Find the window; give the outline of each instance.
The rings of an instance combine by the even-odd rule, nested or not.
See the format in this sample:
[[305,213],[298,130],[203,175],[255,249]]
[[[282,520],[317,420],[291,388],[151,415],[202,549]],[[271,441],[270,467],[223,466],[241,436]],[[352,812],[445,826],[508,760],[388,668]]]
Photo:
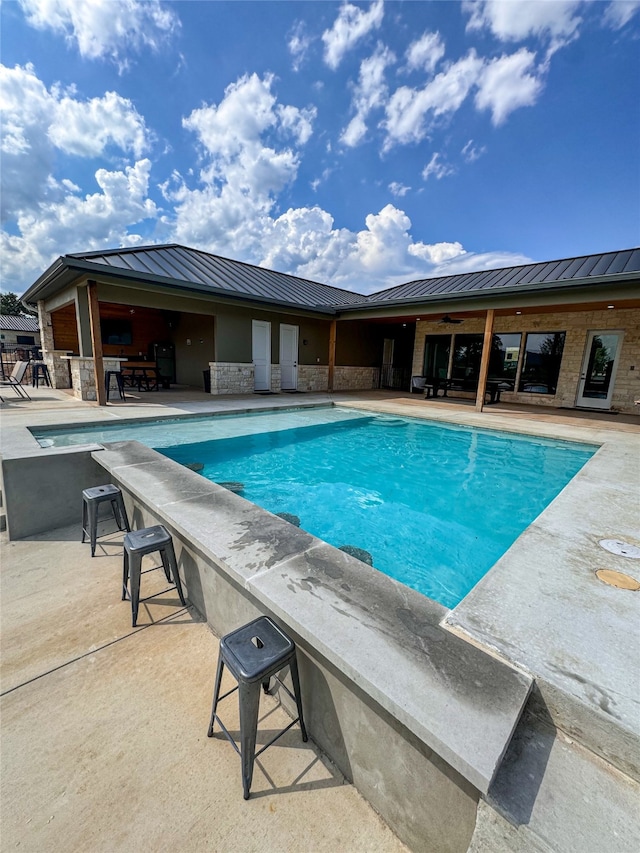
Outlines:
[[132,327],[130,321],[123,319],[110,319],[101,319],[101,336],[103,344],[114,345],[132,345]]
[[16,343],[23,345],[35,345],[35,337],[32,335],[16,335]]
[[514,389],[522,336],[519,332],[509,334],[494,334],[493,338],[489,364],[489,378],[509,384],[510,391]]
[[560,368],[565,338],[565,332],[547,332],[541,333],[527,334],[526,339],[524,356],[518,391],[530,393],[555,394]]
[[451,335],[427,335],[425,338],[425,348],[424,355],[423,376],[431,378],[446,379],[448,370],[451,341]]
[[482,334],[456,334],[454,338],[454,352],[451,377],[457,379],[478,380],[484,339]]

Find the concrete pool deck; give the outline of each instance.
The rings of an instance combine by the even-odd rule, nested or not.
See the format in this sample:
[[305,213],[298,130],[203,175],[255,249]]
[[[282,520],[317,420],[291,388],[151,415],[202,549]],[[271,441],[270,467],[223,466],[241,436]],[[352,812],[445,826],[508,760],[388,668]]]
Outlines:
[[[495,832],[507,835],[519,824],[526,824],[543,845],[529,849],[572,849],[569,833],[563,847],[561,825],[541,818],[535,804],[556,801],[555,816],[563,813],[550,781],[578,773],[584,787],[605,790],[605,810],[579,808],[579,803],[568,800],[566,814],[582,815],[571,834],[589,831],[590,840],[599,839],[600,848],[584,846],[580,850],[610,849],[624,851],[635,849],[639,836],[632,803],[638,789],[628,776],[637,777],[639,669],[633,650],[638,648],[637,593],[603,585],[594,576],[595,569],[616,569],[640,580],[640,561],[613,555],[599,548],[598,540],[615,538],[639,545],[637,525],[640,442],[639,420],[554,411],[529,413],[513,407],[491,407],[479,415],[472,407],[389,393],[278,396],[218,399],[195,394],[168,398],[122,404],[101,409],[46,390],[46,398],[2,407],[4,460],[31,455],[36,466],[49,452],[35,447],[24,426],[193,413],[332,402],[400,415],[409,415],[603,445],[601,450],[458,607],[446,615],[441,628],[534,677],[536,688],[535,703],[525,730],[517,732],[513,744],[529,762],[527,775],[531,778],[531,760],[538,776],[535,785],[523,786],[521,769],[511,749],[478,814],[473,850],[497,850]],[[526,803],[513,796],[514,788],[526,789]],[[516,846],[503,849],[525,849],[521,833]],[[544,735],[537,730],[541,719],[546,725]],[[506,815],[508,829],[498,823]],[[608,843],[615,836],[619,848]],[[575,747],[561,738],[578,741]]]

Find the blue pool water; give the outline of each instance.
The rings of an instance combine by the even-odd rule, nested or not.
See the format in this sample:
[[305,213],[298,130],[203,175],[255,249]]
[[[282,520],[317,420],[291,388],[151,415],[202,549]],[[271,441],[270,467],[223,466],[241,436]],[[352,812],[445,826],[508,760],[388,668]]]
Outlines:
[[180,463],[204,463],[202,475],[215,482],[238,481],[244,484],[243,497],[272,512],[286,512],[299,516],[302,528],[336,547],[348,545],[368,551],[376,568],[448,607],[455,606],[575,475],[598,448],[585,445],[541,439],[332,408],[281,412],[259,415],[171,420],[149,426],[109,427],[95,431],[83,430],[65,434],[39,433],[39,441],[70,444],[136,438]]

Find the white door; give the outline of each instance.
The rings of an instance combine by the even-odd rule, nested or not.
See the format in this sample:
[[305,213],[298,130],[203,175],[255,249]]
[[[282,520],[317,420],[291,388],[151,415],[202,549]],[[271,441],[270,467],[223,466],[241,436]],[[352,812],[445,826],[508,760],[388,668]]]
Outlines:
[[280,354],[281,376],[281,386],[282,390],[297,390],[298,361],[298,326],[294,326],[285,324],[280,324]]
[[622,331],[589,331],[585,351],[582,372],[578,388],[577,405],[590,408],[609,409],[614,386],[616,369],[623,335]]
[[266,391],[270,390],[271,378],[271,326],[269,322],[252,320],[252,357],[254,368],[254,390],[259,391]]

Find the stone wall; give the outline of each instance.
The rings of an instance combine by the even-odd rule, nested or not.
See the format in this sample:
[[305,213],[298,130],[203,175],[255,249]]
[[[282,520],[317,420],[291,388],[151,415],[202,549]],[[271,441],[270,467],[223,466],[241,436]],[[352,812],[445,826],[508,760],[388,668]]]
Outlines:
[[211,395],[248,394],[254,392],[254,369],[253,364],[247,363],[213,362],[209,363],[211,378]]
[[298,365],[298,390],[310,392],[326,392],[328,389],[328,366],[324,365]]
[[[70,366],[71,386],[76,397],[85,401],[97,401],[97,396],[95,383],[94,360],[92,357],[75,357],[70,357],[62,358],[62,361],[67,362]],[[121,363],[120,358],[104,358],[103,363],[104,371],[119,371]]]
[[346,390],[354,391],[357,390],[371,390],[379,387],[379,368],[375,367],[337,366],[334,369],[334,377],[333,390],[337,391]]
[[67,389],[71,387],[71,377],[68,360],[62,357],[68,353],[64,351],[54,350],[55,346],[51,314],[45,310],[44,301],[40,300],[38,304],[38,311],[43,359],[47,366],[53,387],[57,389]]
[[[619,330],[624,332],[610,410],[638,414],[638,408],[633,401],[640,398],[640,309],[605,309],[600,311],[578,312],[564,312],[496,317],[494,328],[495,334],[519,332],[566,332],[566,336],[556,395],[502,391],[501,399],[506,402],[515,402],[545,406],[575,407],[588,334],[591,330]],[[452,328],[433,322],[421,321],[416,322],[416,335],[412,369],[412,375],[421,375],[423,368],[425,335],[452,334]],[[484,318],[471,318],[453,328],[453,334],[484,334]],[[521,347],[517,378],[519,378],[523,354]]]

